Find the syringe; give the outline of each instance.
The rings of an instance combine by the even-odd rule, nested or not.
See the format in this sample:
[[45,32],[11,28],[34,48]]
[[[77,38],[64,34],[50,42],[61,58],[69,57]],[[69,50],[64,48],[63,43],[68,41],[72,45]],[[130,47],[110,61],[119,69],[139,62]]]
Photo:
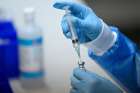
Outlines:
[[69,27],[69,28],[71,32],[72,38],[71,36],[73,46],[78,56],[78,62],[79,68],[85,70],[85,66],[84,68],[85,62],[81,60],[80,46],[80,45],[77,34],[75,30],[71,21],[71,17],[70,14],[71,16],[71,11],[70,11],[68,6],[66,6],[65,8],[64,6],[65,12],[68,16],[67,15],[67,20]]

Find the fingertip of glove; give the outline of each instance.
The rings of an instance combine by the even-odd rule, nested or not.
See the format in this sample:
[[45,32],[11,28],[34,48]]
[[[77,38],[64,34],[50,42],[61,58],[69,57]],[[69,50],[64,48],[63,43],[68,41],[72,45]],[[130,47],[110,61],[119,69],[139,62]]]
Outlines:
[[53,7],[58,9],[62,9],[69,4],[67,3],[69,2],[62,0],[55,0],[53,4]]
[[73,71],[74,75],[76,75],[84,71],[79,68],[75,68]]
[[66,35],[67,38],[70,39],[71,39],[72,35],[71,36],[71,32],[68,32]]
[[70,30],[69,32],[69,28],[66,20],[65,22],[64,19],[61,23],[61,25],[64,35],[69,39],[71,39],[71,35],[72,37]]
[[60,8],[60,4],[57,2],[56,1],[53,5],[54,8],[58,8],[59,9]]
[[54,8],[59,8],[57,9],[61,8],[61,5],[62,1],[60,0],[54,0],[52,5],[53,5]]
[[85,80],[86,78],[86,80],[91,78],[92,73],[87,70],[85,71],[86,70],[82,70],[78,68],[74,69],[73,76],[74,74],[74,78],[75,77],[79,80]]
[[73,71],[75,71],[73,72],[80,70],[78,67],[76,69],[75,67]]

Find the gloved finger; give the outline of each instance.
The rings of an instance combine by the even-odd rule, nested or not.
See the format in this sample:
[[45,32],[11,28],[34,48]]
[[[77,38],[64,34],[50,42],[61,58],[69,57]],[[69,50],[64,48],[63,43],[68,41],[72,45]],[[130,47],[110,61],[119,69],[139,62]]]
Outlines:
[[72,88],[77,89],[81,88],[81,85],[79,80],[73,76],[71,76],[71,84]]
[[78,90],[72,88],[70,91],[70,93],[79,93]]
[[82,26],[83,21],[80,19],[71,15],[67,14],[63,17],[61,24],[63,31],[63,32],[67,38],[71,38],[71,35],[72,37],[70,30],[71,32],[70,24],[68,22],[69,20],[72,24],[72,30],[73,28],[76,32],[78,36],[78,28]]
[[93,79],[91,80],[95,79],[93,77],[93,73],[90,72],[86,70],[87,71],[83,70],[82,70],[78,68],[76,68],[75,70],[74,68],[73,74],[75,77],[76,78],[80,80],[86,80]]
[[84,13],[87,11],[87,7],[83,5],[79,4],[75,2],[65,1],[67,0],[63,1],[65,0],[57,0],[54,4],[53,6],[58,9],[66,10],[65,9],[65,7],[69,7],[68,8],[71,12],[71,13],[75,15],[76,13],[76,15],[79,14],[79,16],[85,17],[83,16],[87,14],[88,13]]
[[71,38],[72,35],[71,34],[69,26],[67,20],[63,17],[61,24],[62,30],[63,30],[63,34],[68,38]]

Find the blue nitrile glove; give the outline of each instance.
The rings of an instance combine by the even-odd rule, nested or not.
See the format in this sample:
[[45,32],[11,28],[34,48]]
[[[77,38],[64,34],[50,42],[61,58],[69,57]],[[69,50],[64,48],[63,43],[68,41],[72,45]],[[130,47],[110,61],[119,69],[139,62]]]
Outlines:
[[70,92],[71,93],[123,93],[119,88],[110,81],[102,77],[97,75],[94,73],[87,71],[81,70],[77,68],[78,69],[74,69],[73,76],[71,78],[71,82],[72,88]]
[[63,17],[62,22],[62,26],[63,32],[67,38],[71,38],[71,35],[69,27],[67,21],[67,17],[70,16],[71,16],[73,27],[75,28],[78,38],[81,44],[82,43],[86,43],[93,40],[97,38],[97,37],[100,33],[102,28],[102,24],[101,21],[89,7],[76,3],[72,2],[68,2],[63,0],[58,1],[58,0],[57,1],[54,5],[54,7],[60,9],[64,10],[64,7],[68,6],[70,11],[71,11],[71,15],[67,15],[67,14]]

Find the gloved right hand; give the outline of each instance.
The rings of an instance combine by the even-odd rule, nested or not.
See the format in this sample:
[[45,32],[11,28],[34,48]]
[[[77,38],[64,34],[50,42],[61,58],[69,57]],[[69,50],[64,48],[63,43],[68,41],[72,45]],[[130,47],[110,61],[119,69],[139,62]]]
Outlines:
[[57,1],[54,5],[54,7],[60,9],[64,9],[64,7],[68,6],[70,11],[71,11],[71,15],[65,15],[62,20],[61,26],[62,25],[63,32],[67,38],[71,38],[71,35],[68,23],[67,22],[67,17],[70,16],[72,20],[71,20],[74,27],[76,31],[78,38],[81,44],[82,43],[86,43],[93,40],[97,38],[100,33],[102,29],[102,25],[101,21],[89,7],[79,4],[72,2],[67,2],[63,0],[58,1],[58,0]]

